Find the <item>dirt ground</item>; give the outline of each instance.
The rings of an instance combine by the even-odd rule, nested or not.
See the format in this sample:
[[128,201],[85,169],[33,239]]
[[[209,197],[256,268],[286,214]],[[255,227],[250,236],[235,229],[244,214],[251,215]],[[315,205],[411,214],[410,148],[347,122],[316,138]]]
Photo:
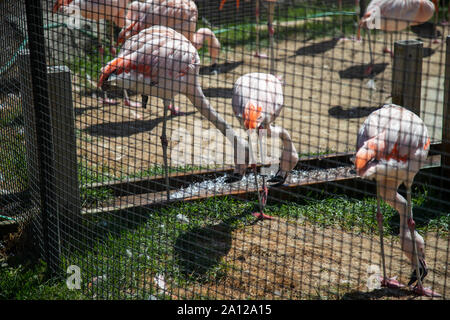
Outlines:
[[[368,114],[389,100],[391,91],[392,59],[389,54],[383,54],[384,38],[381,33],[376,38],[372,35],[374,58],[375,90],[368,88],[370,78],[362,75],[369,62],[368,40],[357,42],[349,40],[343,41],[329,38],[306,41],[293,39],[278,42],[276,46],[276,74],[283,77],[285,102],[283,111],[275,123],[288,129],[299,154],[309,154],[319,152],[345,152],[354,150],[357,130]],[[163,162],[161,140],[163,106],[161,98],[149,98],[149,106],[145,111],[135,108],[125,107],[119,96],[118,105],[112,106],[103,105],[93,97],[74,94],[79,148],[79,157],[93,165],[101,164],[110,168],[111,174],[120,175],[133,173]],[[202,118],[185,96],[178,95],[174,103],[188,115],[170,117],[168,122],[169,154],[172,166],[183,165],[232,164],[232,157],[226,156],[227,150],[224,144],[228,143],[212,124]],[[246,136],[231,109],[231,97],[233,84],[239,76],[251,72],[268,72],[268,60],[255,58],[250,51],[243,47],[238,47],[234,52],[222,50],[219,62],[221,71],[218,75],[202,74],[201,78],[203,91],[212,105],[241,136]],[[442,76],[444,71],[445,43],[436,44],[424,38],[423,80]],[[394,36],[394,40],[419,38],[415,33],[410,32]],[[428,88],[424,87],[421,94],[426,96]],[[132,96],[133,100],[140,100],[140,96]],[[441,28],[445,35],[449,32]],[[261,52],[269,52],[264,47]]]
[[[299,224],[280,219],[259,223],[232,232],[229,236],[211,237],[206,245],[218,251],[230,248],[223,258],[229,266],[227,275],[214,282],[208,282],[186,288],[170,287],[168,291],[179,293],[179,297],[187,298],[212,297],[219,299],[396,299],[406,300],[413,299],[432,299],[428,297],[418,297],[407,288],[397,289],[368,287],[368,281],[376,276],[378,270],[382,276],[379,239],[376,234],[372,236],[360,235],[336,229],[322,228],[309,224]],[[439,238],[435,233],[427,233],[424,237],[428,251],[426,257],[429,272],[424,282],[425,287],[430,287],[445,298],[449,297],[450,289],[447,283],[450,275],[448,268],[448,255],[449,239]],[[408,283],[411,271],[411,265],[400,250],[398,237],[384,239],[386,258],[387,277],[398,276],[398,280],[404,284]]]

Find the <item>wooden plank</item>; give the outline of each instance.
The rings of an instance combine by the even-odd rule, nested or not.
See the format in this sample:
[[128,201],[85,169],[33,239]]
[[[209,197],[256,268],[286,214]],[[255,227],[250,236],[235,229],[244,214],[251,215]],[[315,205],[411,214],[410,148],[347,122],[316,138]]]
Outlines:
[[395,42],[394,49],[394,57],[392,77],[392,102],[408,109],[420,116],[421,87],[422,75],[423,42],[416,40],[401,40]]

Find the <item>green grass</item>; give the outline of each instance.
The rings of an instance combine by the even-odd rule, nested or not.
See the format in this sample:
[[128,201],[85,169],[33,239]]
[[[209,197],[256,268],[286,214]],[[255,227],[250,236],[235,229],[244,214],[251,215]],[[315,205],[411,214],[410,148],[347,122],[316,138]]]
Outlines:
[[[220,281],[233,271],[233,266],[225,262],[221,257],[226,254],[230,239],[230,231],[250,225],[254,218],[249,213],[257,209],[257,201],[241,201],[227,197],[181,204],[157,210],[141,209],[135,213],[135,220],[129,211],[125,217],[111,216],[97,217],[97,223],[101,222],[101,237],[90,245],[78,259],[87,263],[82,269],[85,276],[84,283],[89,283],[92,278],[101,275],[107,275],[107,280],[98,285],[96,295],[103,294],[102,298],[124,299],[122,298],[145,298],[150,294],[162,296],[158,292],[152,279],[157,275],[164,275],[167,285],[173,284],[176,288]],[[375,218],[376,202],[375,198],[354,199],[343,196],[318,200],[310,200],[303,204],[274,204],[266,206],[266,213],[299,223],[309,223],[321,227],[338,227],[353,233],[377,233],[377,223]],[[428,209],[433,199],[429,199],[426,191],[415,192],[413,203],[418,232],[439,231],[443,236],[448,235],[450,209],[447,213],[436,214]],[[398,213],[383,202],[384,226],[385,236],[398,237]],[[130,288],[141,288],[130,293]],[[67,264],[71,264],[71,258],[67,258]],[[147,283],[142,282],[147,278]]]
[[[255,219],[249,214],[259,207],[256,200],[244,201],[224,197],[186,203],[179,203],[175,206],[152,209],[141,208],[129,211],[122,215],[106,213],[84,219],[84,246],[77,242],[78,251],[74,252],[63,259],[62,271],[74,264],[81,268],[82,290],[69,291],[63,281],[44,278],[45,265],[39,265],[33,268],[0,268],[0,297],[11,299],[79,299],[82,293],[89,297],[104,299],[147,299],[151,297],[170,299],[168,292],[178,293],[175,289],[197,285],[216,283],[230,275],[235,267],[222,259],[231,247],[231,231],[247,227]],[[353,233],[377,233],[377,223],[375,218],[376,200],[372,197],[361,199],[355,199],[342,196],[313,200],[306,200],[302,203],[269,204],[264,212],[301,224],[308,223],[320,227],[338,227]],[[413,194],[414,212],[418,231],[422,233],[426,231],[437,231],[443,236],[448,236],[450,217],[450,208],[446,211],[437,212],[429,209],[436,206],[435,200],[426,189],[416,189]],[[398,214],[383,202],[384,226],[385,236],[398,237]],[[166,284],[166,292],[157,288],[154,279],[158,276],[163,276]],[[103,281],[92,281],[101,276]]]
[[79,299],[85,298],[81,291],[71,290],[67,289],[65,282],[58,279],[48,277],[46,264],[42,261],[35,264],[26,266],[22,265],[14,266],[0,266],[0,300],[56,300]]

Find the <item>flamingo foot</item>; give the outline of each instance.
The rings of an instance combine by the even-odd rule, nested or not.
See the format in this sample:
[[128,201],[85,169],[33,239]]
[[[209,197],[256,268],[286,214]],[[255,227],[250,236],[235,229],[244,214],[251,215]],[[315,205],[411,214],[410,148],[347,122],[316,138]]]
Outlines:
[[364,76],[368,76],[372,74],[373,69],[373,65],[369,65],[365,70],[364,72]]
[[406,286],[402,284],[394,278],[385,278],[381,276],[380,277],[381,285],[382,287],[393,288],[402,288]]
[[274,217],[265,214],[261,212],[255,212],[251,214],[256,217],[257,218],[259,219],[257,220],[272,220],[273,218]]
[[441,294],[435,292],[430,288],[426,288],[422,286],[417,285],[412,288],[412,290],[413,292],[418,295],[430,297],[441,297]]
[[127,99],[124,100],[124,105],[128,107],[130,107],[141,108],[142,106],[143,105],[139,102],[137,102]]
[[117,105],[118,103],[118,101],[113,99],[107,98],[100,98],[101,102],[105,105]]
[[179,116],[186,115],[186,113],[185,112],[181,112],[178,107],[174,106],[171,103],[168,107],[169,112],[170,110],[171,116]]
[[254,55],[254,57],[264,59],[268,59],[268,55],[258,52],[255,52]]

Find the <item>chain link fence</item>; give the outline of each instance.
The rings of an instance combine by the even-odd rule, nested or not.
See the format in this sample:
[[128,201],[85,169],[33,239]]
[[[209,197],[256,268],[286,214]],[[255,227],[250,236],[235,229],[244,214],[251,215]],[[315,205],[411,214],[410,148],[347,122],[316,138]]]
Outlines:
[[[425,299],[448,299],[450,130],[450,45],[446,2],[425,3],[412,19],[405,10],[389,32],[384,17],[396,11],[362,1],[239,1],[195,1],[45,0],[1,2],[0,26],[2,43],[0,59],[0,227],[30,225],[37,249],[54,274],[65,279],[69,287],[96,299],[407,299],[416,296]],[[391,104],[401,105],[404,109],[382,107]]]

